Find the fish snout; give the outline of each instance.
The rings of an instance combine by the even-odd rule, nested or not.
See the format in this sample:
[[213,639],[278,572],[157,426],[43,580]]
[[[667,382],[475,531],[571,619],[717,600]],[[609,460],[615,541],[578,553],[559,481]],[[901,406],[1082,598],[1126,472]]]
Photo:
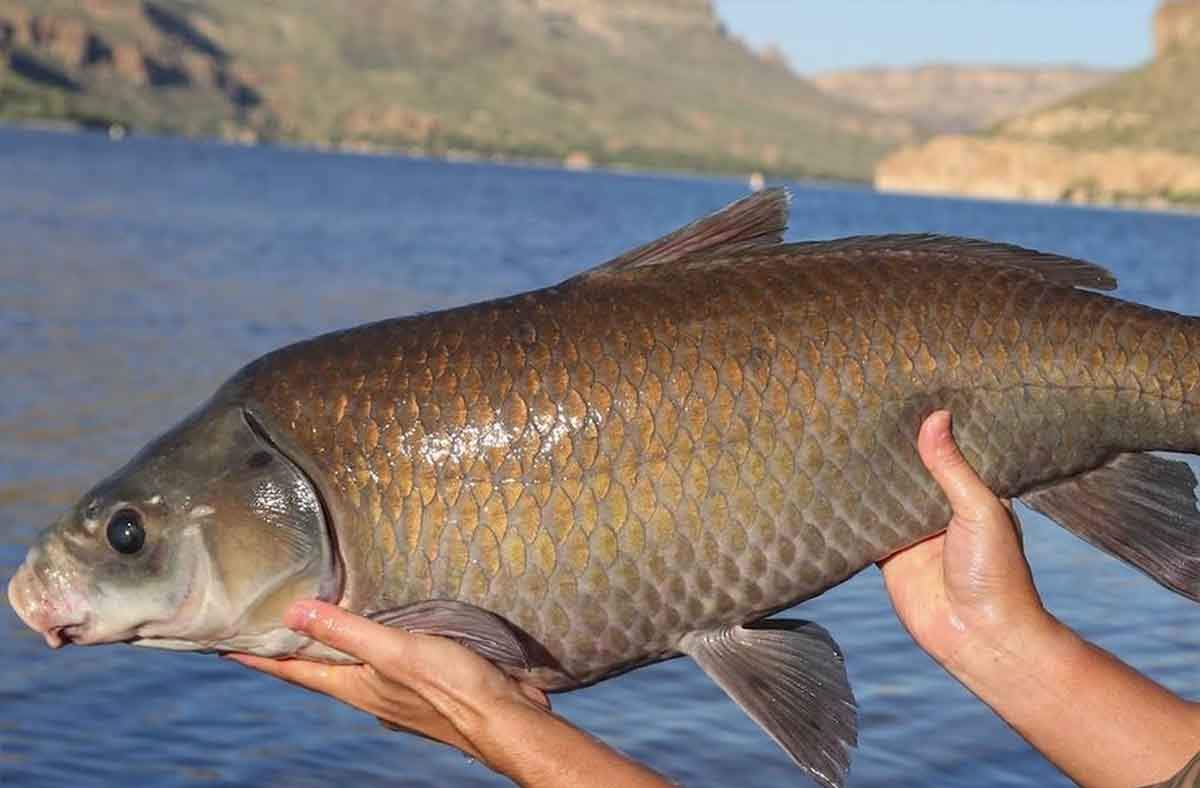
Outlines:
[[31,555],[9,582],[7,592],[9,603],[19,618],[33,630],[43,635],[48,646],[55,649],[75,640],[87,623],[87,616],[79,604],[72,604],[73,595],[52,592],[39,576],[31,561],[35,556]]

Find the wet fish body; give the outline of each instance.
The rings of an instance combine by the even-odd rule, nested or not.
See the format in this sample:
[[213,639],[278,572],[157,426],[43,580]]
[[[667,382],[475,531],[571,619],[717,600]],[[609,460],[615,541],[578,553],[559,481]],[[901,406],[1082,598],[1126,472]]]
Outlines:
[[[819,626],[767,617],[834,586],[867,566],[946,527],[950,510],[914,449],[919,423],[936,408],[954,412],[956,438],[972,465],[1001,496],[1017,497],[1178,592],[1196,598],[1194,478],[1186,466],[1144,453],[1200,449],[1198,321],[1103,295],[1116,282],[1097,265],[1009,246],[934,236],[887,236],[782,245],[787,197],[767,191],[555,287],[442,312],[369,324],[282,348],[246,366],[199,411],[89,493],[38,545],[9,590],[18,613],[49,637],[89,643],[128,638],[147,645],[342,658],[279,628],[279,614],[297,596],[317,595],[398,626],[454,636],[524,678],[552,691],[571,689],[684,652],[695,660],[818,781],[840,783],[855,736],[853,706],[839,651]],[[150,585],[155,611],[107,625],[91,598]],[[110,543],[117,513],[144,529],[146,545],[127,557]]]

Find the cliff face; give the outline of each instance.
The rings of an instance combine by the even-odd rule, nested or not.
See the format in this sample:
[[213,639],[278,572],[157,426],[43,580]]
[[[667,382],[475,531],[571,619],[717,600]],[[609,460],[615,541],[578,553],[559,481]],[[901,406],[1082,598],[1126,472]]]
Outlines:
[[886,158],[877,169],[875,183],[880,190],[936,194],[953,194],[973,197],[1087,203],[1130,202],[1162,207],[1174,202],[1191,202],[1200,197],[1200,158],[1166,151],[1118,147],[1101,151],[1075,150],[1047,143],[942,135],[920,147],[904,149]]
[[1164,57],[1172,48],[1179,47],[1195,49],[1200,47],[1200,0],[1169,0],[1162,4],[1156,13],[1154,21],[1154,28],[1156,57]]
[[931,133],[958,133],[983,129],[1003,120],[1045,107],[1094,87],[1114,76],[1114,72],[1079,68],[1044,68],[974,67],[937,64],[910,68],[876,68],[831,72],[814,76],[813,82],[832,95],[862,104],[878,111],[903,117]]
[[310,0],[266,4],[225,0],[0,0],[0,118],[117,123],[137,129],[248,139],[273,139],[358,148],[398,148],[435,153],[455,151],[690,168],[868,178],[874,161],[896,142],[916,138],[912,124],[831,98],[778,63],[762,59],[724,31],[708,0],[355,0],[350,14],[344,4]]
[[1177,203],[1200,204],[1200,0],[1181,0],[1161,5],[1154,20],[1156,54],[1152,62],[1054,106],[1010,120],[984,133],[968,137],[937,137],[921,145],[901,149],[883,159],[876,167],[875,182],[879,189],[994,197],[1154,204]]
[[166,5],[153,2],[138,3],[119,0],[87,0],[82,3],[56,2],[29,3],[0,0],[0,119],[62,120],[90,125],[118,124],[184,133],[246,138],[255,136],[254,128],[269,128],[274,120],[257,85],[260,78],[196,25]]

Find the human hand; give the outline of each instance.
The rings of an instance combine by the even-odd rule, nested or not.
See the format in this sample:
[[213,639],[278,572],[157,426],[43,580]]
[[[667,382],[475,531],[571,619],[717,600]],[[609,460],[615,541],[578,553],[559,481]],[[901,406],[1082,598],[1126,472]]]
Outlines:
[[946,531],[879,562],[896,614],[920,646],[1076,783],[1099,788],[1144,785],[1171,775],[1195,753],[1200,737],[1200,705],[1188,703],[1079,636],[1044,610],[1023,554],[1019,528],[1010,511],[982,482],[957,449],[950,430],[950,415],[942,410],[925,419],[918,438],[919,455],[949,500],[954,515]]
[[454,746],[525,788],[598,788],[615,784],[635,788],[662,788],[669,785],[660,775],[630,759],[551,713],[549,701],[542,691],[513,679],[482,657],[451,639],[393,629],[326,603],[305,600],[293,604],[284,617],[286,625],[359,660],[363,664],[331,665],[297,659],[277,660],[243,654],[229,655],[231,660],[308,689],[323,693],[375,716],[386,725]]
[[964,649],[980,643],[995,646],[1000,639],[1021,637],[1026,630],[1051,625],[1053,621],[1042,605],[1022,550],[1020,531],[1010,509],[983,484],[958,449],[951,433],[951,414],[942,410],[927,417],[917,438],[920,456],[950,502],[954,514],[946,531],[879,562],[896,613],[919,646],[952,671]]
[[296,659],[277,660],[244,654],[228,655],[234,661],[313,691],[323,693],[377,717],[383,724],[454,746],[470,756],[485,761],[486,739],[492,721],[514,713],[534,712],[548,714],[550,705],[544,692],[509,677],[490,662],[450,639],[413,633],[385,626],[321,601],[296,602],[285,615],[286,625],[359,660],[364,664],[332,665]]

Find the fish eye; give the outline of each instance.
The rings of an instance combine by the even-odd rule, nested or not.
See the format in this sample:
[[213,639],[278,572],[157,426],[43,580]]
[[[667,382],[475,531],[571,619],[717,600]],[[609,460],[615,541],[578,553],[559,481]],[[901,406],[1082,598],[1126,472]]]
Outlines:
[[145,541],[145,532],[140,514],[132,509],[122,509],[113,515],[106,528],[106,535],[109,543],[117,552],[127,555],[135,554],[141,550]]

